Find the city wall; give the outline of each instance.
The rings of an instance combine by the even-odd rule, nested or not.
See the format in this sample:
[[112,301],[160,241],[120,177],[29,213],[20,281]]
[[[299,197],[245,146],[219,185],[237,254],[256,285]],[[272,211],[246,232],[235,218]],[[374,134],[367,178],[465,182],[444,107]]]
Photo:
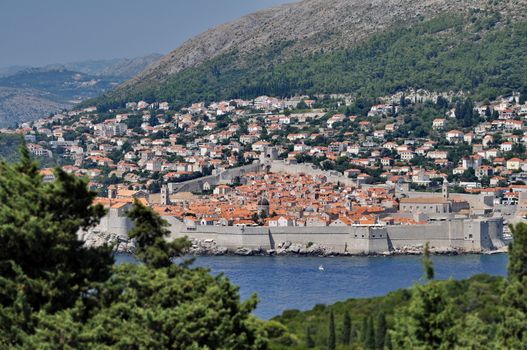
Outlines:
[[339,183],[349,186],[353,186],[357,183],[350,178],[340,175],[335,172],[330,172],[319,169],[311,163],[291,164],[281,160],[265,160],[264,162],[256,161],[254,163],[240,167],[227,169],[219,173],[199,178],[178,183],[169,183],[168,186],[170,194],[181,192],[190,192],[197,193],[202,192],[205,184],[207,183],[211,186],[215,186],[221,184],[228,184],[238,177],[242,177],[247,173],[265,170],[275,173],[281,172],[291,174],[304,174],[312,176],[325,176],[328,182]]
[[431,248],[439,250],[456,250],[468,252],[478,252],[497,249],[503,247],[502,235],[503,229],[502,219],[457,219],[421,225],[403,226],[368,227],[332,227],[246,227],[197,226],[188,228],[181,223],[174,222],[171,226],[172,238],[187,236],[190,239],[201,241],[213,241],[217,246],[235,250],[239,248],[261,249],[266,250],[275,248],[285,242],[290,242],[305,245],[313,243],[326,248],[332,252],[358,254],[375,254],[420,247],[429,241]]
[[241,177],[247,173],[259,171],[261,167],[260,162],[255,162],[255,163],[235,168],[227,169],[219,173],[199,178],[178,183],[169,183],[168,188],[170,193],[187,192],[197,193],[202,192],[206,183],[210,186],[215,186],[221,184],[229,184],[237,177]]

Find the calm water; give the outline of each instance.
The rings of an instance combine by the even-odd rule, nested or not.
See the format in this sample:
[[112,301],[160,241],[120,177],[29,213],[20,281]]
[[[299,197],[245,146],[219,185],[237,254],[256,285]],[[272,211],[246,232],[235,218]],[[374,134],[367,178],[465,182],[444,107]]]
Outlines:
[[[219,257],[198,257],[194,265],[210,268],[213,274],[224,273],[234,283],[240,286],[242,300],[256,292],[260,300],[255,315],[267,319],[280,314],[287,309],[307,310],[320,303],[327,304],[352,298],[379,296],[397,289],[409,287],[421,278],[423,272],[420,256],[378,257],[341,257],[329,258],[307,257],[243,257],[221,256]],[[506,254],[488,255],[433,256],[437,279],[463,279],[481,273],[496,275],[506,275],[508,258]],[[118,260],[128,260],[131,258],[120,256]],[[319,265],[324,265],[324,271],[319,271]]]

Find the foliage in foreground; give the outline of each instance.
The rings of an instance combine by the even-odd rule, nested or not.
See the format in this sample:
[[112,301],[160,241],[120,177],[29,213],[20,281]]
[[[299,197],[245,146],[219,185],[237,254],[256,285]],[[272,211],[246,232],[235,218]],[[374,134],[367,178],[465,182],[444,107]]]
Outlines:
[[95,194],[89,191],[85,181],[56,169],[57,180],[52,183],[44,183],[36,165],[30,159],[27,151],[23,149],[21,162],[16,164],[0,163],[0,349],[223,349],[266,349],[266,329],[250,315],[256,304],[255,297],[241,304],[238,289],[223,276],[212,277],[206,269],[190,269],[187,262],[172,265],[171,258],[180,255],[187,243],[182,240],[170,243],[161,240],[166,233],[164,222],[150,210],[137,203],[131,214],[137,224],[133,234],[136,238],[140,257],[144,259],[144,264],[115,266],[110,247],[86,248],[77,237],[77,231],[95,225],[104,214],[103,207],[91,205]]
[[77,230],[95,225],[104,213],[103,207],[91,205],[95,193],[88,191],[84,181],[56,169],[56,182],[44,184],[37,168],[24,150],[20,162],[12,165],[0,160],[0,349],[266,349],[270,338],[273,349],[521,349],[527,341],[527,224],[519,224],[510,228],[516,238],[510,249],[509,275],[506,279],[481,275],[462,281],[433,281],[434,272],[427,248],[424,255],[425,281],[410,289],[397,291],[380,298],[346,301],[330,306],[319,305],[305,313],[292,310],[268,322],[259,321],[250,315],[256,304],[256,297],[240,304],[239,291],[223,276],[213,276],[205,269],[190,269],[190,262],[173,263],[172,257],[180,257],[188,243],[182,240],[169,243],[162,239],[167,235],[166,224],[153,212],[137,203],[130,214],[136,225],[131,234],[136,238],[142,264],[115,266],[109,247],[87,248],[77,239]]

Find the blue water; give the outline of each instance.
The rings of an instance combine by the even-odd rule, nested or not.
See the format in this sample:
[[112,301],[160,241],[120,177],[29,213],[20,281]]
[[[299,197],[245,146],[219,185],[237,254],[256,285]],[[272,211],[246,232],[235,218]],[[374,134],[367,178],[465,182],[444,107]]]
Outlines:
[[[288,309],[309,310],[317,304],[328,304],[352,298],[380,296],[397,289],[409,287],[420,279],[423,274],[420,256],[373,257],[338,257],[330,258],[308,257],[247,257],[222,256],[218,257],[198,257],[193,265],[210,268],[213,274],[224,273],[235,284],[239,286],[242,300],[256,292],[260,301],[254,314],[266,320],[278,315]],[[437,279],[464,279],[480,273],[495,275],[506,275],[508,256],[504,254],[486,255],[434,256],[433,260]],[[324,265],[324,271],[319,271],[319,265]],[[120,257],[120,261],[130,258]]]

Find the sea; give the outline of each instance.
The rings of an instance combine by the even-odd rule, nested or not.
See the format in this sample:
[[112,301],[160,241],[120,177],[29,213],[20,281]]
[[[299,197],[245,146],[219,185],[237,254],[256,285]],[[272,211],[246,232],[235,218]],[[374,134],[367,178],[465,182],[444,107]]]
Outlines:
[[[242,301],[256,292],[259,302],[254,314],[263,319],[270,319],[289,309],[308,310],[319,304],[328,304],[353,298],[363,298],[381,296],[398,289],[410,287],[416,283],[422,282],[423,270],[420,256],[322,257],[274,256],[256,256],[252,257],[238,256],[205,256],[196,258],[193,266],[206,267],[214,274],[224,274],[235,284],[239,286]],[[437,279],[464,279],[482,273],[500,276],[505,276],[507,272],[508,254],[481,255],[464,255],[432,256]],[[117,263],[134,262],[134,257],[126,255],[118,255]]]

